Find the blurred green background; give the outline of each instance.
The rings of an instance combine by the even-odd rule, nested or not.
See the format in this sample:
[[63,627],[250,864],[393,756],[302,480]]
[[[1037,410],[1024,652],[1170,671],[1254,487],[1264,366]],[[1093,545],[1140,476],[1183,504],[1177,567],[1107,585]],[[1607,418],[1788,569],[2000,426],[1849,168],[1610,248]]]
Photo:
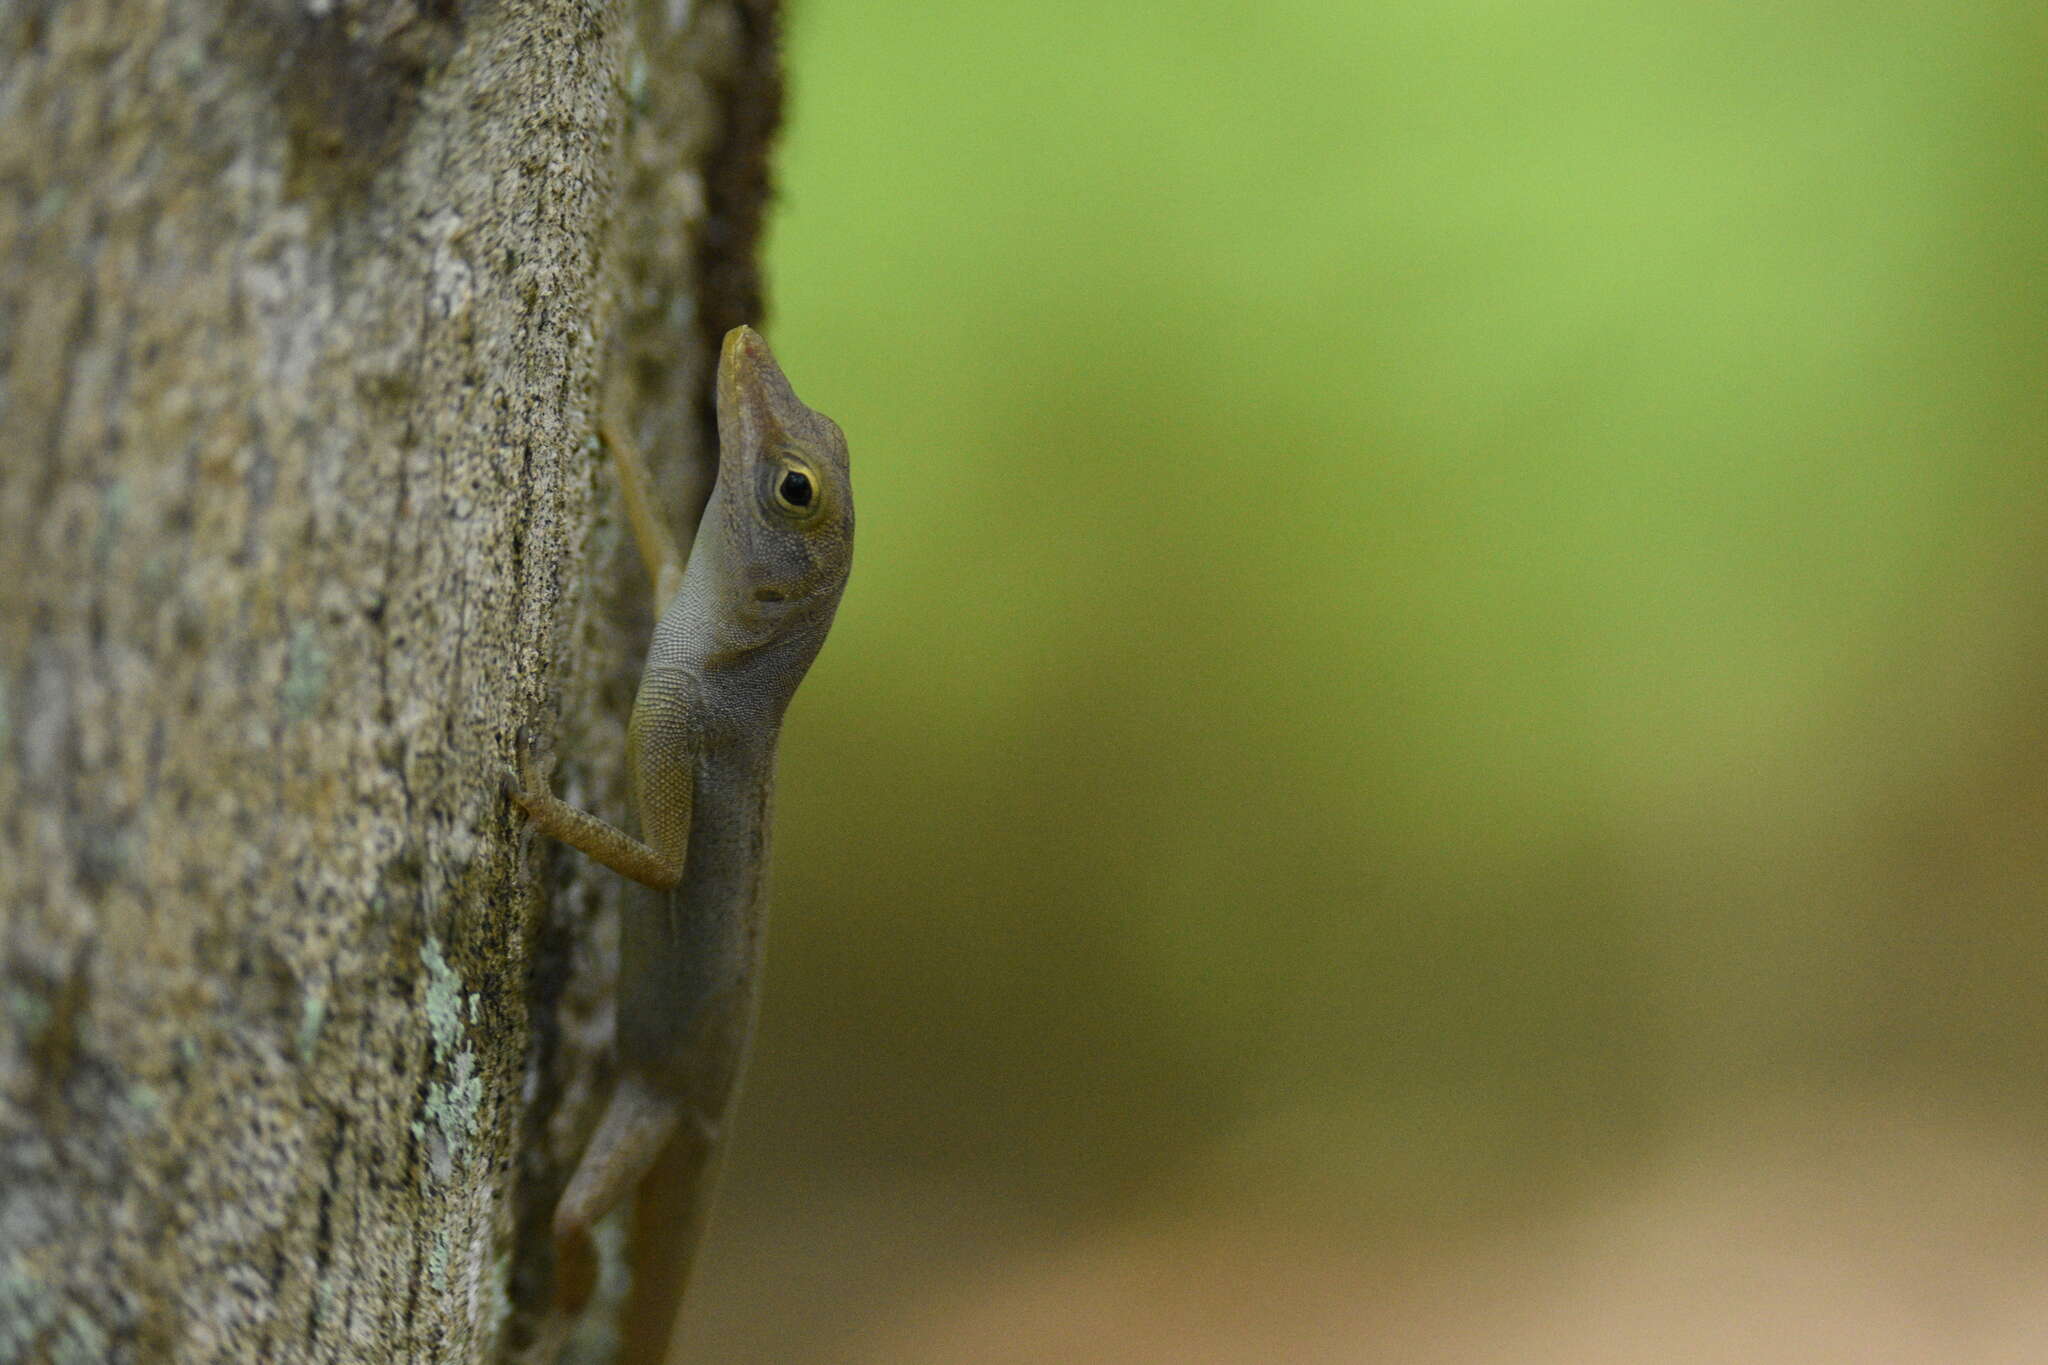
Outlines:
[[[955,4],[798,0],[789,27],[793,96],[770,251],[774,343],[805,396],[851,433],[860,496],[860,560],[832,642],[792,714],[784,750],[767,1011],[703,1283],[684,1340],[705,1361],[1660,1359],[1873,1358],[1773,1320],[1879,1332],[1893,1359],[1966,1360],[2048,1328],[2048,1309],[1995,1288],[2045,1274],[2048,732],[2048,21],[2038,3],[1830,4]],[[1896,1304],[1931,1238],[1974,1268],[1918,1318]]]

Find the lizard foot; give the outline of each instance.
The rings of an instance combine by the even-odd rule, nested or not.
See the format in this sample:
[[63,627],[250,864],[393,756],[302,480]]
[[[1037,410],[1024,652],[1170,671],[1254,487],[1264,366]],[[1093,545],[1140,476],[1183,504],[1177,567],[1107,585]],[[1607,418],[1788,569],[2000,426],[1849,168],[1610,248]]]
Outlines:
[[514,764],[499,766],[500,783],[506,795],[530,814],[534,813],[536,807],[552,801],[553,795],[548,779],[534,759],[536,740],[532,731],[522,727],[516,736]]

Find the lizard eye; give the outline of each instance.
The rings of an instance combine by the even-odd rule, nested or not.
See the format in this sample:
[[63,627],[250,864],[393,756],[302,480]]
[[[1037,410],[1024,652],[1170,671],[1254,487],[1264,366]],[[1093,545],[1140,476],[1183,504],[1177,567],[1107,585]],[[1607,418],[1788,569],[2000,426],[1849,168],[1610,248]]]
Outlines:
[[802,469],[786,466],[774,486],[774,496],[778,504],[787,511],[800,515],[807,513],[811,510],[816,499],[816,488],[810,475]]

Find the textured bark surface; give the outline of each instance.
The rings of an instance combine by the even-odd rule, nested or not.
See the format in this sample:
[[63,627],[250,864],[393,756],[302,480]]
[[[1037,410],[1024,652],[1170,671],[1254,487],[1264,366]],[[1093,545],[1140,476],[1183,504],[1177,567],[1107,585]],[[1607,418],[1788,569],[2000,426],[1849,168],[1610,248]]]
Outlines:
[[622,813],[618,754],[648,608],[591,433],[600,400],[642,437],[678,521],[702,491],[707,334],[755,305],[751,255],[777,87],[759,6],[589,0],[34,0],[0,7],[0,1361],[491,1361],[525,1354],[548,1284],[545,1218],[604,1086],[611,879],[529,844],[499,793],[497,771],[519,726],[560,738],[558,790],[593,809]]

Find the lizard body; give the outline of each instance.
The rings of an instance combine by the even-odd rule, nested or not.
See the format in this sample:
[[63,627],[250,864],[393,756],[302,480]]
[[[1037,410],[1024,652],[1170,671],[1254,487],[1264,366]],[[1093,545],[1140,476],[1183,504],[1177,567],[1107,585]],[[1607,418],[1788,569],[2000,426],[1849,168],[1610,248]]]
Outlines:
[[[762,900],[776,749],[783,714],[826,637],[851,565],[853,509],[845,440],[835,423],[800,403],[761,337],[739,326],[723,342],[716,381],[720,469],[685,567],[680,570],[649,509],[637,457],[613,435],[629,513],[664,609],[655,630],[627,733],[627,760],[641,831],[637,839],[555,798],[522,747],[510,794],[538,827],[642,884],[626,906],[621,938],[615,1046],[619,1084],[553,1215],[558,1306],[572,1313],[588,1298],[595,1272],[589,1230],[663,1159],[690,1208],[661,1238],[686,1262],[706,1210],[710,1170],[752,1032],[762,928]],[[669,1312],[681,1295],[681,1270],[670,1288]]]

